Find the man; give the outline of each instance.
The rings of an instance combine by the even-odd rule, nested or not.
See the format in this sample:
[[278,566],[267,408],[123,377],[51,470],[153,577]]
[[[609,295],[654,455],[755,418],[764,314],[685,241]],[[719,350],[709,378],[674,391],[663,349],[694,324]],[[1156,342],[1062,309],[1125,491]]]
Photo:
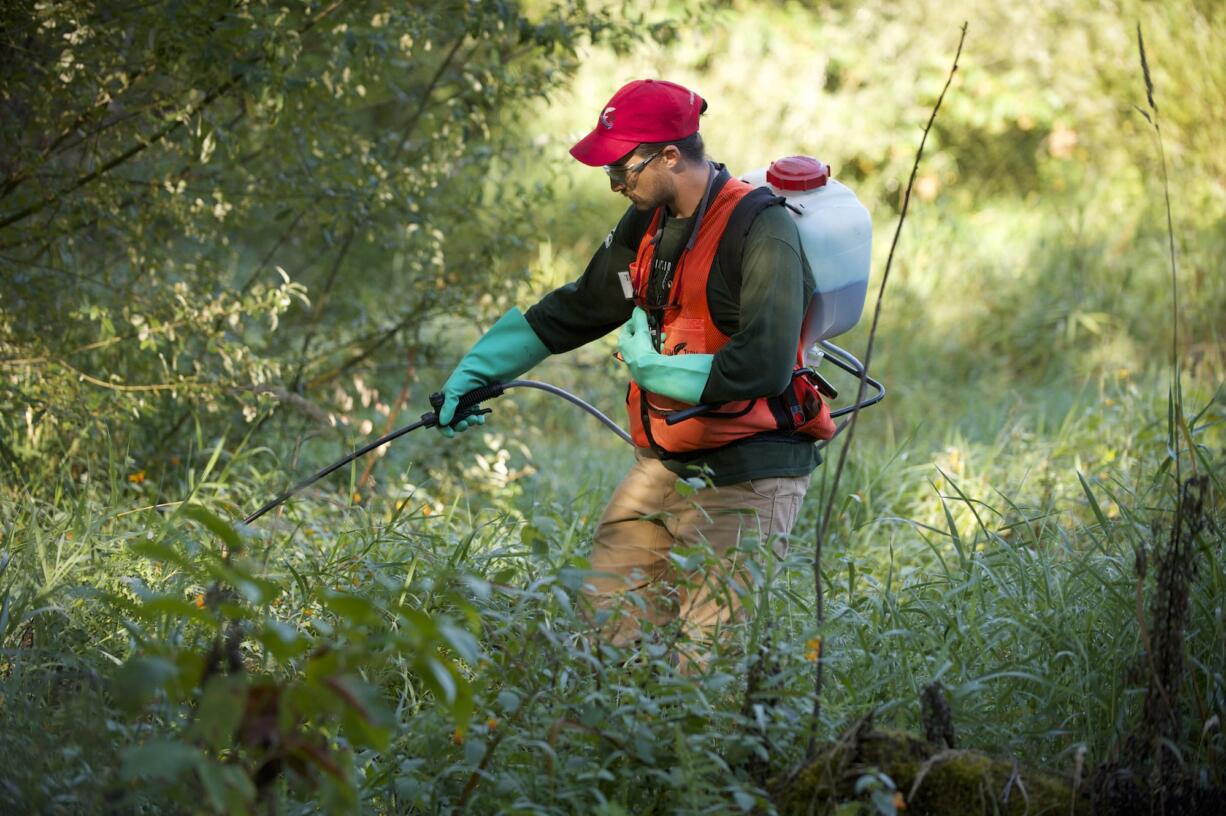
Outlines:
[[[738,615],[746,583],[743,561],[753,541],[774,543],[777,553],[796,520],[810,475],[820,460],[812,437],[796,432],[781,394],[790,396],[804,311],[814,287],[794,223],[775,198],[736,179],[705,157],[698,118],[708,105],[698,94],[668,81],[639,80],[622,87],[602,109],[595,128],[569,151],[581,163],[606,170],[612,191],[626,197],[631,205],[577,280],[550,293],[524,313],[512,308],[477,342],[446,382],[439,426],[448,437],[485,420],[480,416],[461,419],[450,429],[458,396],[483,385],[515,378],[551,354],[566,352],[622,327],[618,348],[631,378],[627,401],[637,460],[614,493],[595,531],[586,596],[607,639],[616,646],[631,644],[649,629],[677,623],[694,642],[708,640]],[[669,555],[709,545],[706,565],[683,571]],[[718,405],[718,410],[668,426],[667,413],[701,403]],[[740,262],[721,254],[735,228],[743,231]],[[678,479],[702,473],[709,484],[691,495]],[[825,406],[823,431],[833,432]]]

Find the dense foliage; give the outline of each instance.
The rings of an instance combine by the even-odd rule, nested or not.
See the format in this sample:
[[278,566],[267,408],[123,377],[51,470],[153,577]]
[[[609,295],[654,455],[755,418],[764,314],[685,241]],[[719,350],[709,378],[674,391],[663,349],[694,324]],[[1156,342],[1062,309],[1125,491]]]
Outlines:
[[4,436],[11,465],[35,467],[49,456],[94,456],[112,444],[141,456],[162,450],[191,414],[226,413],[210,427],[233,421],[236,408],[249,421],[279,401],[309,409],[316,395],[375,354],[389,360],[430,351],[423,331],[433,317],[471,318],[481,298],[501,297],[511,288],[508,257],[532,230],[528,214],[545,192],[505,172],[497,185],[488,181],[497,168],[516,164],[529,147],[520,128],[526,104],[555,90],[575,64],[575,48],[594,42],[621,43],[634,21],[575,2],[530,12],[502,2],[435,2],[390,9],[383,3],[236,4],[227,2],[116,6],[83,2],[6,4],[0,200],[0,263],[6,281],[0,335],[5,345]]
[[[786,152],[815,152],[870,205],[879,237],[893,230],[921,127],[945,78],[960,21],[932,2],[654,4],[475,0],[103,3],[20,0],[0,6],[0,754],[0,810],[19,812],[772,812],[822,798],[783,784],[809,751],[814,660],[826,668],[818,740],[830,740],[872,709],[879,723],[918,730],[922,689],[943,684],[960,744],[1061,773],[1088,792],[1099,768],[1221,790],[1226,743],[1224,425],[1226,277],[1226,64],[1217,58],[1226,21],[1210,3],[976,3],[961,67],[928,144],[889,288],[874,367],[891,394],[861,419],[824,551],[825,624],[816,624],[810,547],[832,473],[819,470],[785,561],[743,543],[758,565],[744,599],[754,613],[699,676],[678,676],[669,660],[670,631],[635,654],[602,648],[576,606],[593,524],[629,457],[623,444],[563,403],[519,395],[496,402],[489,426],[447,444],[420,430],[249,527],[235,521],[313,466],[343,456],[355,441],[413,419],[483,321],[574,277],[620,211],[601,176],[564,155],[617,83],[661,74],[699,88],[712,105],[702,127],[712,156],[746,171]],[[624,377],[601,343],[544,364],[540,373],[610,409],[620,406]],[[840,814],[925,809],[882,771],[850,779]],[[1150,75],[1138,63],[1136,21],[1144,28]],[[862,350],[863,326],[838,342]]]

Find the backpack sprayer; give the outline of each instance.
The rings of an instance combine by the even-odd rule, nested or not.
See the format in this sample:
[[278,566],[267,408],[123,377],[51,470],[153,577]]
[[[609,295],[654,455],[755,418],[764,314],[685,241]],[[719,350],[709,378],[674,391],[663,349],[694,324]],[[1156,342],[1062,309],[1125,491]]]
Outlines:
[[[851,329],[861,318],[867,289],[871,256],[871,218],[850,189],[831,177],[829,166],[808,156],[790,156],[742,177],[754,186],[766,186],[782,197],[798,228],[802,250],[816,281],[815,291],[806,312],[801,334],[804,364],[813,370],[824,360],[870,385],[877,393],[861,402],[831,411],[834,419],[879,402],[886,395],[884,385],[866,374],[863,364],[848,352],[828,340]],[[585,410],[629,444],[634,444],[629,434],[600,410],[558,386],[532,380],[517,380],[480,387],[460,397],[452,424],[468,417],[492,413],[481,405],[513,388],[532,388],[554,394]],[[436,427],[445,396],[440,391],[429,398],[433,410],[423,414],[418,421],[384,435],[294,485],[244,519],[244,523],[252,523],[310,485],[368,453],[421,427]],[[665,420],[671,425],[716,409],[717,405],[703,404],[672,412]],[[831,400],[838,397],[838,391],[818,374],[820,392]],[[835,435],[844,429],[846,421],[837,424]]]

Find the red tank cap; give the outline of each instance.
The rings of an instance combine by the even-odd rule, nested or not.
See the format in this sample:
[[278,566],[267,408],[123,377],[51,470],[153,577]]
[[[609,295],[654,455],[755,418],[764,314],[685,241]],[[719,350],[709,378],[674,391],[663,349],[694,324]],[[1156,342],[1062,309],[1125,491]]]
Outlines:
[[784,190],[805,191],[820,188],[826,184],[830,175],[830,166],[810,156],[797,155],[782,158],[771,163],[766,174],[766,181],[776,188]]

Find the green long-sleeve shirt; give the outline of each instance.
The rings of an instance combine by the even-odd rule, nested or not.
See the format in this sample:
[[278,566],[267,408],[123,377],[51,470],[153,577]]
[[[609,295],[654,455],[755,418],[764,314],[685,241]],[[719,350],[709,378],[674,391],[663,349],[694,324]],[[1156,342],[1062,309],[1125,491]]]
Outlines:
[[[702,395],[702,402],[726,402],[780,394],[790,381],[805,307],[814,292],[813,278],[801,251],[796,227],[783,207],[773,206],[761,211],[747,234],[739,277],[716,262],[708,281],[707,298],[713,321],[731,340],[714,354],[711,373]],[[642,231],[642,216],[631,207],[597,250],[580,278],[547,294],[526,312],[526,319],[546,347],[553,353],[564,353],[620,328],[629,318],[635,303],[625,296],[618,273],[627,269],[637,255],[636,229]],[[803,435],[775,433],[752,437],[697,457],[663,458],[662,463],[680,475],[693,475],[698,467],[708,469],[716,486],[754,479],[808,475],[821,461],[812,439]],[[658,248],[650,286],[669,278],[689,236],[694,219],[668,218]]]

